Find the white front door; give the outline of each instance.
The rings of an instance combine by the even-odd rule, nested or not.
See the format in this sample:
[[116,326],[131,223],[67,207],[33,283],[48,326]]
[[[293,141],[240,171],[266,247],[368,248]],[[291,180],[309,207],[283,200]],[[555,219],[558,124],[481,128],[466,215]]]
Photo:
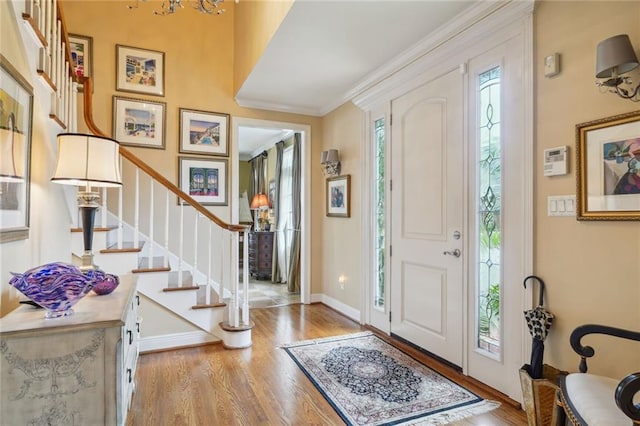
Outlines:
[[464,321],[463,316],[463,199],[464,165],[463,156],[463,76],[455,69],[392,101],[391,106],[391,246],[391,332],[458,366],[462,366]]

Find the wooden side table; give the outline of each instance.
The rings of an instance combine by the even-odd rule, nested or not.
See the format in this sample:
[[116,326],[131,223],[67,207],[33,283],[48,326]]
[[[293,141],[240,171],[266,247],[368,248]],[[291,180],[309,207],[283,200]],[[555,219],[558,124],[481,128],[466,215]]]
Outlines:
[[260,280],[270,280],[272,273],[273,245],[274,232],[260,231],[262,232],[249,232],[249,269],[250,275],[255,277]]

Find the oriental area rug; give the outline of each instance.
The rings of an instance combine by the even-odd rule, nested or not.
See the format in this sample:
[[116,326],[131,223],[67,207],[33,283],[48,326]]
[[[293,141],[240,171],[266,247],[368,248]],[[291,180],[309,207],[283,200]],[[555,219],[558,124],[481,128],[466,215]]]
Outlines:
[[387,343],[369,331],[341,336],[298,342],[282,346],[300,368],[348,425],[442,425],[497,408],[500,403],[482,399],[472,392],[458,385],[422,364],[407,354]]

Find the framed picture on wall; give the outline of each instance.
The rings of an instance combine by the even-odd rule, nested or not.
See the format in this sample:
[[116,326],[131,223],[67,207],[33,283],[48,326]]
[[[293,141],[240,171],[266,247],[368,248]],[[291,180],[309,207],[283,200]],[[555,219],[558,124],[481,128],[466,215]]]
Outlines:
[[578,220],[640,220],[640,111],[605,118],[576,125],[577,177],[577,202],[576,211]]
[[165,149],[165,120],[166,112],[165,103],[138,99],[135,99],[113,96],[113,137],[123,145],[151,148]]
[[178,157],[179,188],[203,205],[222,206],[228,205],[228,171],[228,159],[211,159],[192,157]]
[[181,108],[179,109],[180,117],[180,140],[179,153],[206,154],[220,156],[228,156],[229,152],[229,140],[228,136],[229,124],[229,114],[192,110]]
[[117,81],[116,90],[132,92],[160,96],[164,96],[164,52],[157,51],[121,45],[116,45],[116,51]]
[[29,238],[30,166],[30,159],[33,116],[33,89],[22,75],[0,53],[0,242],[7,242]]
[[326,215],[332,217],[350,217],[350,175],[345,175],[343,176],[333,177],[326,180]]
[[[74,72],[78,77],[93,77],[92,44],[93,40],[92,37],[75,34],[69,34],[69,44]],[[83,87],[81,84],[78,88],[79,92],[83,90]]]

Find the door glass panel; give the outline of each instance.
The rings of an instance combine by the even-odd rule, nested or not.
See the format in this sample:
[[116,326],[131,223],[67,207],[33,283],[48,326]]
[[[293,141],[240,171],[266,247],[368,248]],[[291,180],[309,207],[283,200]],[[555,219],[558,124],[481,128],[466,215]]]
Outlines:
[[376,283],[373,296],[374,297],[373,304],[375,309],[384,310],[385,306],[385,121],[383,117],[374,122],[374,138],[375,174],[376,178],[375,183],[374,197],[375,213],[375,233],[374,237],[375,249],[375,262],[374,267]]
[[479,74],[478,80],[479,96],[478,115],[479,138],[477,142],[478,156],[478,184],[476,196],[477,204],[477,275],[476,279],[477,309],[477,347],[497,356],[501,355],[501,304],[502,280],[500,260],[501,256],[501,142],[500,101],[501,97],[500,74],[500,66]]

